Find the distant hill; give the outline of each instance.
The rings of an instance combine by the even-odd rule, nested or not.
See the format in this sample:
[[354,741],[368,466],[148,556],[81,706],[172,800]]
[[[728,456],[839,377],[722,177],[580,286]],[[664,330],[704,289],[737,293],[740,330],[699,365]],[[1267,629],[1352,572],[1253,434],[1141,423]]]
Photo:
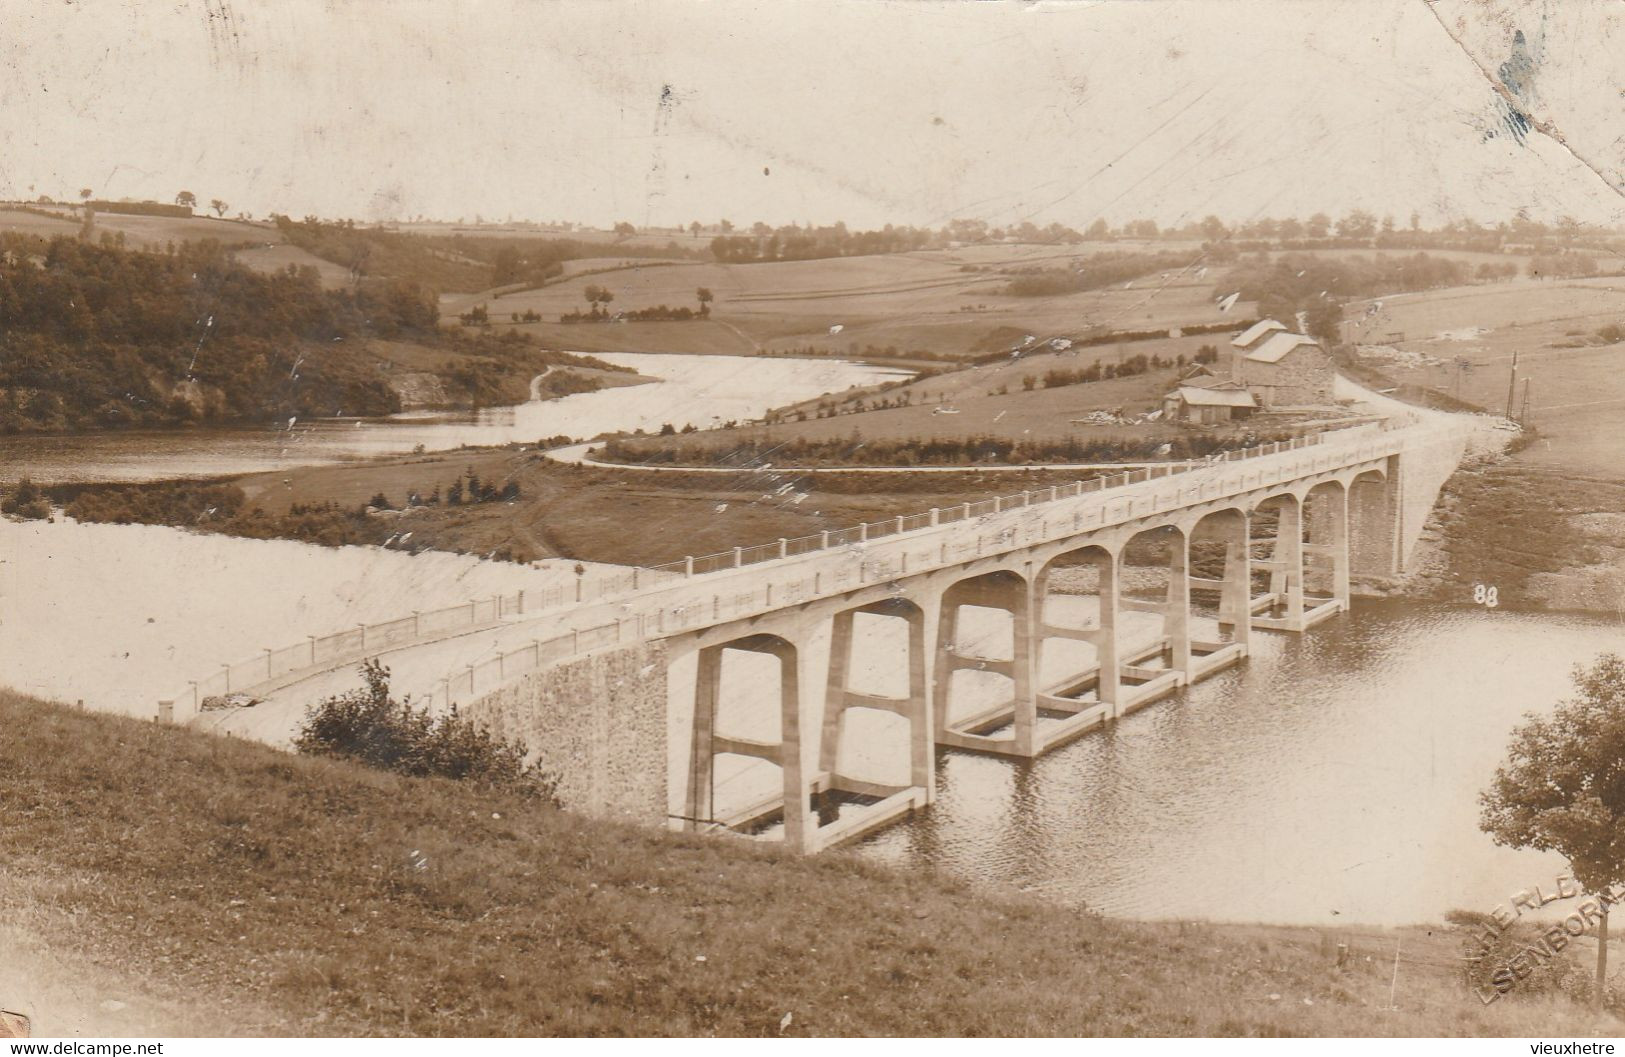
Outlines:
[[430,291],[401,279],[353,282],[341,290],[324,289],[315,269],[290,266],[265,274],[235,262],[216,242],[184,243],[171,252],[153,253],[80,241],[0,232],[0,433],[182,425],[194,422],[259,422],[291,416],[382,415],[401,410],[401,399],[385,368],[419,347],[412,369],[440,377],[444,390],[468,403],[523,402],[532,377],[553,362],[605,367],[596,361],[544,351],[521,335],[451,334],[438,327],[438,308]]

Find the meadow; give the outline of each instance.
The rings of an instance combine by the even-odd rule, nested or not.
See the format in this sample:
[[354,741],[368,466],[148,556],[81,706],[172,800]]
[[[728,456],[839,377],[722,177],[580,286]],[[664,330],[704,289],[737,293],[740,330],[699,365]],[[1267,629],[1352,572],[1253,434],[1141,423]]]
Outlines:
[[1484,287],[1461,287],[1381,299],[1381,308],[1368,314],[1359,306],[1351,307],[1344,335],[1362,346],[1361,359],[1398,382],[1428,386],[1499,413],[1507,411],[1513,356],[1517,355],[1517,385],[1510,405],[1515,418],[1521,413],[1528,382],[1529,419],[1541,436],[1519,459],[1532,466],[1616,476],[1625,457],[1625,343],[1604,341],[1596,332],[1611,325],[1625,324],[1625,278],[1610,277],[1556,281],[1526,280]]
[[[715,351],[779,350],[811,344],[841,354],[870,345],[962,357],[983,352],[1030,334],[1043,338],[1096,331],[1159,329],[1226,320],[1212,294],[1214,271],[1203,273],[1199,262],[1185,273],[1163,272],[1104,289],[1052,297],[1013,297],[1000,293],[1012,277],[1000,268],[1036,265],[1054,267],[1087,258],[1089,251],[1048,246],[1004,245],[817,260],[737,264],[686,261],[573,275],[542,287],[491,297],[483,294],[444,299],[442,312],[452,315],[484,302],[494,322],[507,326],[511,313],[537,312],[543,321],[520,327],[562,347],[589,350],[699,351],[695,345],[721,340]],[[610,311],[661,305],[696,305],[695,291],[702,286],[714,293],[710,322],[671,325],[625,324],[559,325],[560,315],[585,308],[584,291],[588,284],[608,287],[616,295]],[[701,342],[683,336],[688,327],[709,329]],[[685,343],[681,350],[653,343],[665,340]]]
[[[542,802],[438,779],[411,778],[134,720],[85,714],[0,691],[0,797],[7,805],[0,882],[9,1002],[35,1014],[37,1034],[150,1032],[175,1035],[1240,1035],[1619,1035],[1617,1018],[1587,1011],[1559,992],[1526,989],[1485,1006],[1462,980],[1463,932],[1441,925],[1400,929],[1328,929],[1116,920],[1009,890],[977,890],[926,871],[900,872],[838,852],[800,859],[745,841],[678,835],[562,812]],[[71,1016],[89,989],[105,1001],[88,1024]]]

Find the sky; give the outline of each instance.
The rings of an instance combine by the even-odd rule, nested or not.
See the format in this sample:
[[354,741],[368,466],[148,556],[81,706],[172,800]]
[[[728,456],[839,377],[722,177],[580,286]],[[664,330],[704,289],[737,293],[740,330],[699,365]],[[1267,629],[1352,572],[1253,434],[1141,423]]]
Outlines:
[[[1504,219],[1516,211],[1618,223],[1625,214],[1625,137],[1618,135],[1625,77],[1625,4],[1615,0],[1100,0],[1027,4],[962,0],[458,0],[0,0],[0,198],[71,197],[87,186],[99,197],[172,199],[182,187],[239,211],[378,220],[504,218],[670,226],[702,221],[940,225],[956,217],[1075,225],[1150,216],[1166,226],[1215,213],[1228,220],[1364,208],[1401,217]],[[1519,31],[1523,65],[1503,76]],[[1532,119],[1528,130],[1509,119],[1509,100]]]

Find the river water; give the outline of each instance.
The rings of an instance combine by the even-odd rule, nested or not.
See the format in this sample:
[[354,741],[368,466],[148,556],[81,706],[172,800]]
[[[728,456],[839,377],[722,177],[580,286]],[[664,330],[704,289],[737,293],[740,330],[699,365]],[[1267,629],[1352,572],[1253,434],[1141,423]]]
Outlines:
[[421,445],[427,450],[444,450],[466,445],[528,444],[559,435],[587,439],[604,432],[660,429],[662,425],[707,427],[728,421],[760,417],[767,409],[909,374],[895,369],[834,360],[632,353],[597,353],[596,358],[635,369],[653,382],[468,413],[408,413],[384,419],[293,420],[272,428],[205,429],[0,438],[0,484],[27,475],[40,484],[64,481],[137,481],[184,477],[213,477],[408,452]]
[[1525,613],[1391,601],[1357,601],[1354,610],[1301,635],[1253,632],[1253,654],[1242,664],[1030,763],[952,752],[939,755],[938,800],[927,810],[861,844],[861,855],[909,866],[930,866],[978,883],[1022,888],[1114,915],[1311,924],[1435,924],[1453,907],[1488,911],[1522,888],[1549,881],[1564,865],[1557,856],[1497,848],[1477,827],[1477,799],[1503,755],[1509,731],[1526,711],[1543,711],[1570,694],[1569,669],[1605,650],[1625,651],[1625,628],[1617,618]]

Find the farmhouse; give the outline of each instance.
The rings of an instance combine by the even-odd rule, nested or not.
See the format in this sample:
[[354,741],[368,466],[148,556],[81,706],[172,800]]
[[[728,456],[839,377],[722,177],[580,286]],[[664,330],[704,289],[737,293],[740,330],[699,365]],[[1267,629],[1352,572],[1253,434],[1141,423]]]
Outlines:
[[1266,318],[1231,340],[1227,378],[1203,365],[1195,365],[1182,375],[1176,389],[1163,397],[1163,408],[1169,418],[1205,425],[1249,416],[1255,409],[1331,403],[1334,371],[1331,359],[1315,339],[1292,332],[1276,320]]
[[1334,369],[1330,357],[1315,339],[1289,331],[1278,321],[1271,319],[1260,322],[1232,340],[1230,380],[1245,386],[1261,407],[1312,405],[1331,403]]

